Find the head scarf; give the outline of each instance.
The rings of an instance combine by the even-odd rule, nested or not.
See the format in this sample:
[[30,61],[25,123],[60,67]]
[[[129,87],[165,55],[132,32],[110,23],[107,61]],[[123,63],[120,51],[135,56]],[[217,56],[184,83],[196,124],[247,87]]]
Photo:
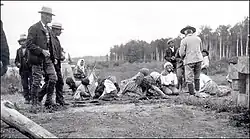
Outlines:
[[155,81],[159,78],[161,74],[157,72],[153,71],[155,72],[151,72],[150,75]]
[[140,72],[145,76],[149,75],[149,69],[145,68],[143,68],[138,71]]
[[[84,73],[85,69],[85,60],[84,59],[79,59],[77,63],[77,65]],[[81,65],[81,61],[83,60],[84,62],[82,66]]]

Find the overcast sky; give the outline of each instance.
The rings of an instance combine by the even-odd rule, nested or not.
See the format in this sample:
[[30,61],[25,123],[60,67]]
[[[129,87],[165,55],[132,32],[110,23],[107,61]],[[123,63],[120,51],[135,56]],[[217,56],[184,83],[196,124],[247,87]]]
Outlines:
[[149,43],[153,40],[162,38],[173,37],[177,37],[181,29],[187,25],[191,25],[198,28],[202,25],[208,25],[214,29],[220,25],[233,25],[238,22],[243,20],[245,16],[249,15],[249,1],[223,1],[219,2],[215,1],[146,1],[53,1],[0,1],[5,5],[1,7],[1,18],[10,49],[10,54],[11,58],[14,58],[16,54],[16,50],[19,46],[17,41],[22,33],[28,33],[28,28],[32,25],[40,20],[40,14],[37,12],[44,6],[48,6],[52,8],[53,12],[56,16],[53,16],[53,21],[61,22],[64,28],[63,32],[59,38],[62,46],[73,57],[90,55],[97,56],[109,54],[110,47],[117,44],[125,43],[133,39],[145,40]]

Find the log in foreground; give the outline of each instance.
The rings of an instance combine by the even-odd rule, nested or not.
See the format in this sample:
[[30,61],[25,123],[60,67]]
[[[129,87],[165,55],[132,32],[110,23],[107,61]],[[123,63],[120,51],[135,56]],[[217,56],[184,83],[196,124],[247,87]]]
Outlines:
[[6,123],[12,127],[13,127],[19,131],[26,136],[30,138],[57,138],[57,137],[45,129],[28,118],[20,113],[16,110],[15,111],[15,107],[10,101],[6,100],[1,100],[1,120],[2,120]]

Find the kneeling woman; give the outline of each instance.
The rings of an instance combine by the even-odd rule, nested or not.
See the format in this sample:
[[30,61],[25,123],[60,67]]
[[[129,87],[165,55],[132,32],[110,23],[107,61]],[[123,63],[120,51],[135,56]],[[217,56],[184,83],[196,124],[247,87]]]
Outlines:
[[119,86],[116,81],[116,77],[114,76],[109,76],[105,79],[98,79],[98,84],[95,90],[95,96],[92,98],[96,99],[100,98],[99,99],[108,101],[116,99],[118,97],[117,95],[120,90]]

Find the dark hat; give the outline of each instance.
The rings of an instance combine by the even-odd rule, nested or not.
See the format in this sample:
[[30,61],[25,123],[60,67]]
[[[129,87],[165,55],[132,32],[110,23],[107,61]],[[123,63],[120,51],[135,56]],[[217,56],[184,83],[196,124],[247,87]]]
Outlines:
[[87,77],[83,79],[82,79],[81,83],[84,85],[90,85],[89,82],[90,82],[88,78]]
[[208,57],[209,53],[208,51],[204,49],[204,50],[201,51],[204,52],[207,54]]
[[194,34],[196,32],[196,28],[195,28],[191,26],[187,26],[180,31],[182,34],[185,34],[185,31],[188,29],[192,30]]

